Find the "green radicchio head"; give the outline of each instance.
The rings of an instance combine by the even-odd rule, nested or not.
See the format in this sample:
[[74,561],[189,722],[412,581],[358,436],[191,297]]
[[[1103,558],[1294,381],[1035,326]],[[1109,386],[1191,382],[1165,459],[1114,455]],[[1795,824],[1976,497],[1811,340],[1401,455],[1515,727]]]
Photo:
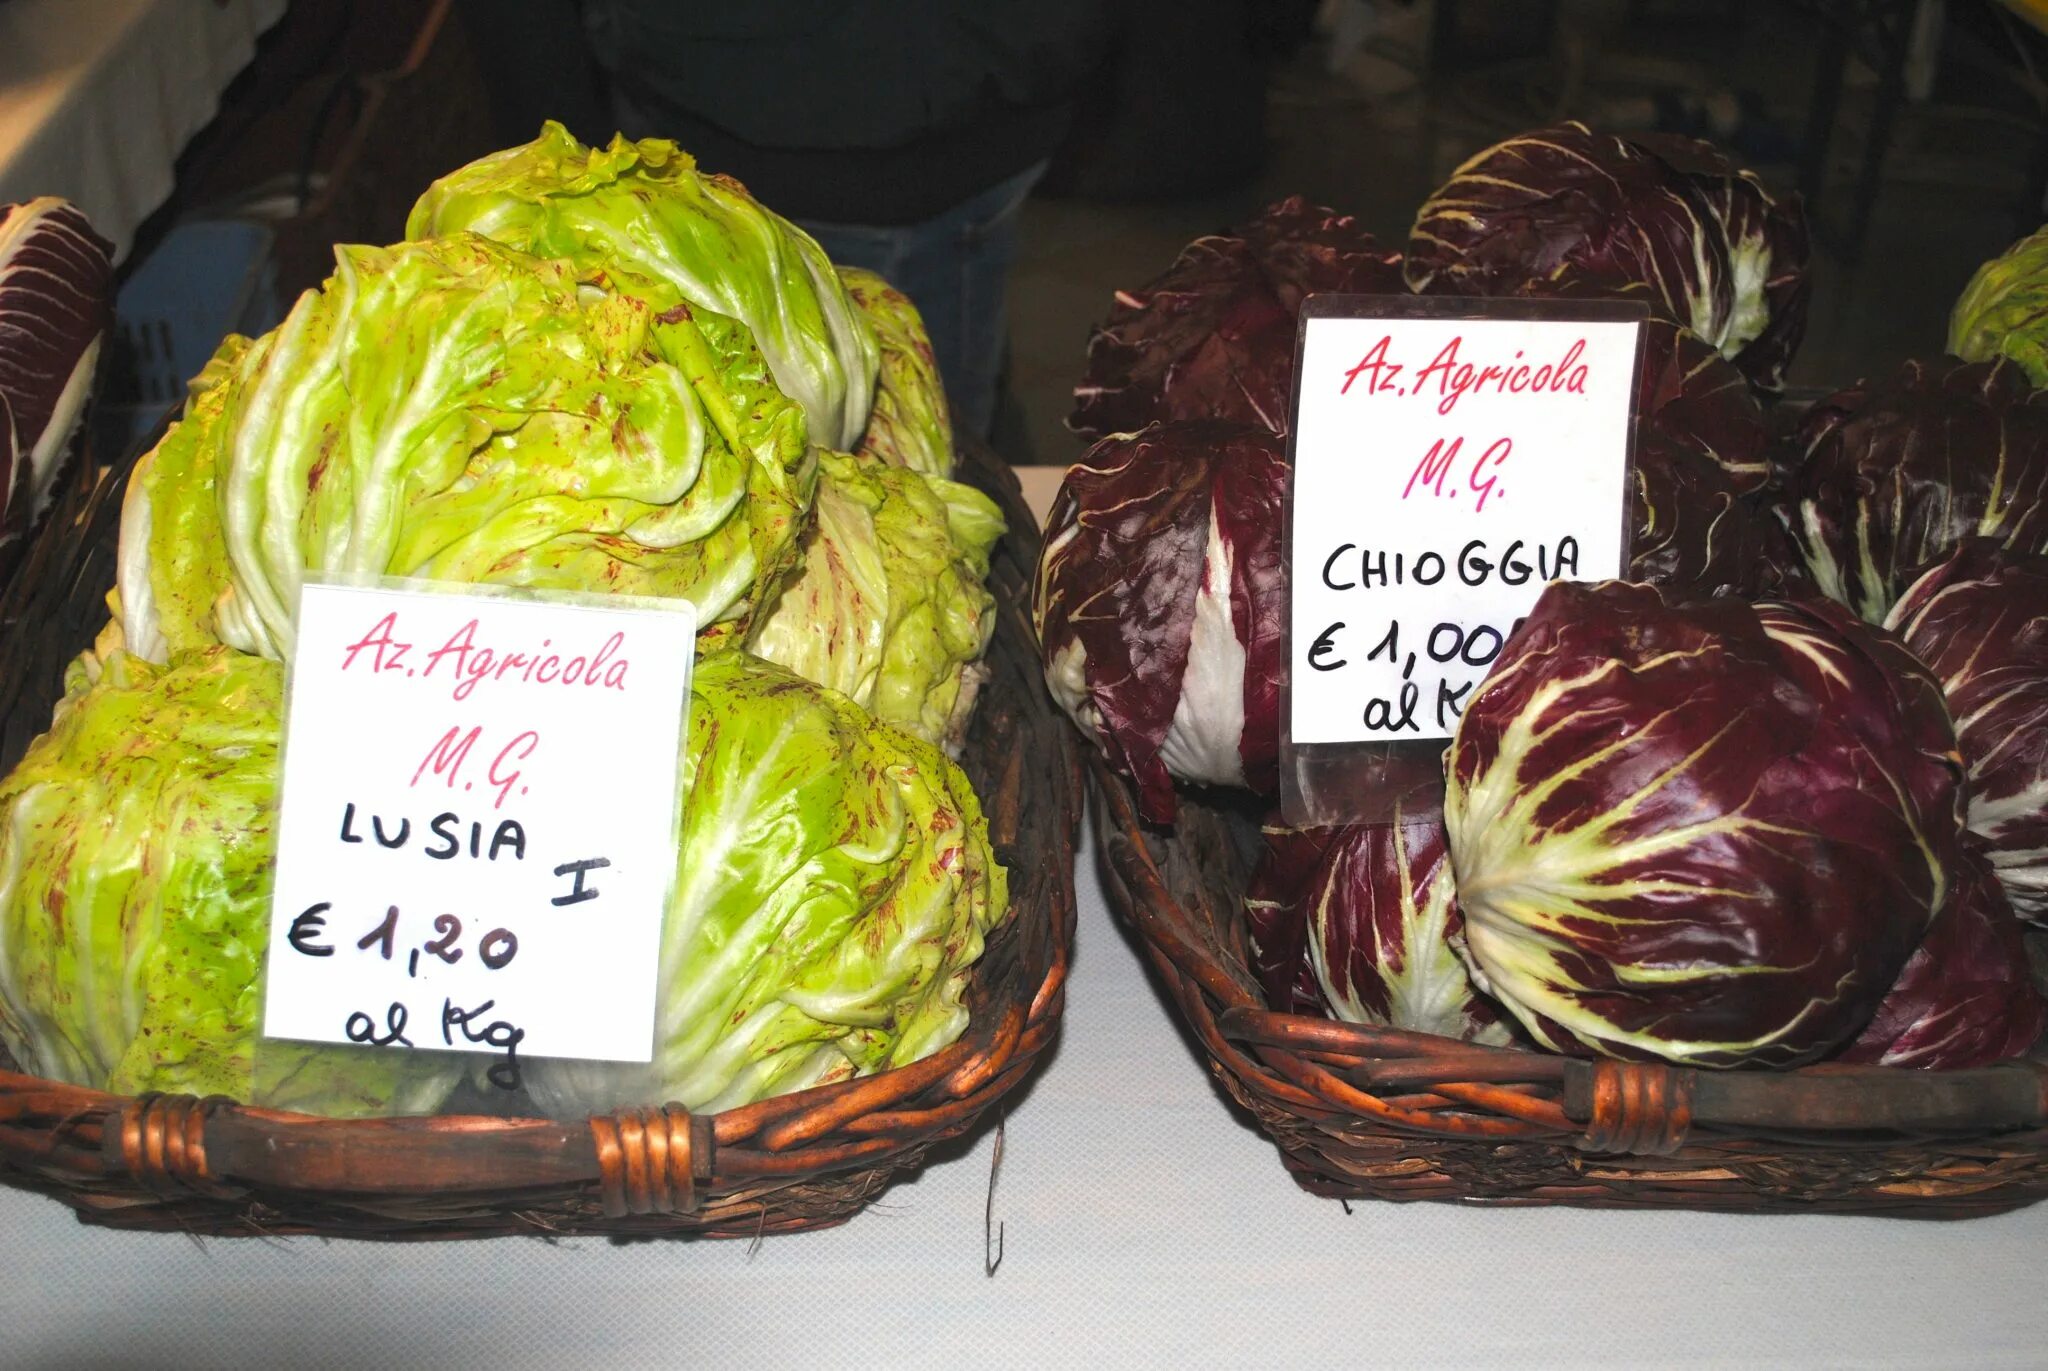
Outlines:
[[912,1062],[952,1042],[967,1025],[965,994],[970,967],[1007,908],[1006,872],[994,860],[977,800],[966,777],[934,747],[875,720],[842,695],[739,651],[700,661],[692,686],[683,823],[675,889],[663,927],[653,1062],[644,1067],[562,1061],[537,1062],[529,1079],[536,1096],[558,1117],[674,1099],[694,1110],[714,1110]]
[[994,624],[993,598],[984,586],[991,547],[1004,528],[1001,512],[986,496],[966,485],[864,457],[828,452],[822,456],[814,522],[806,536],[797,571],[757,623],[749,644],[753,652],[845,693],[883,720],[957,751],[984,671],[978,664]]
[[614,275],[600,290],[565,267],[467,234],[388,248],[343,247],[327,285],[303,296],[281,327],[253,343],[232,338],[198,382],[184,417],[131,476],[123,516],[119,577],[123,628],[130,648],[151,659],[217,641],[267,656],[289,655],[298,587],[307,575],[408,577],[691,599],[714,640],[744,631],[763,593],[793,559],[816,475],[800,411],[777,391],[744,326],[683,304],[659,283]]
[[691,305],[738,319],[749,329],[765,357],[776,385],[804,409],[813,442],[841,450],[853,447],[866,425],[879,362],[875,338],[816,241],[754,200],[737,181],[697,171],[694,161],[671,141],[617,137],[604,149],[583,146],[558,123],[548,122],[534,141],[481,158],[436,181],[415,205],[406,224],[409,239],[469,231],[539,255],[566,259],[585,274],[623,270],[661,280]]
[[214,646],[159,667],[118,651],[95,663],[90,684],[78,673],[50,731],[37,739],[0,788],[0,1036],[20,1066],[33,1074],[123,1094],[157,1091],[229,1097],[268,1106],[343,1116],[433,1112],[461,1074],[459,1056],[263,1041],[260,1026],[276,837],[283,671],[275,662]]

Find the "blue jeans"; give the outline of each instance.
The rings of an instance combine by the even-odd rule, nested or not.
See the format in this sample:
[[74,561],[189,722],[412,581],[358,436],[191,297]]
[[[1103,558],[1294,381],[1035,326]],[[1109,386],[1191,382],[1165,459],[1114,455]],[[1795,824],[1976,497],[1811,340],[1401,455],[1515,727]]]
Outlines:
[[899,227],[802,222],[835,263],[872,270],[910,297],[922,316],[951,401],[956,426],[986,439],[991,427],[1007,339],[1006,284],[1017,246],[1017,223],[1022,204],[1046,168],[1040,162],[928,220]]

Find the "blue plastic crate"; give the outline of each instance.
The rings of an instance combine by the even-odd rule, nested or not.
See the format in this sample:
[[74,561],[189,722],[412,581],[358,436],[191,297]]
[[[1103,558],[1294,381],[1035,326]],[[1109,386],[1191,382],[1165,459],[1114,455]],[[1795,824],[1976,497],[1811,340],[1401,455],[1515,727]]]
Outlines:
[[263,224],[239,219],[196,219],[177,224],[137,266],[117,293],[113,334],[105,348],[94,421],[103,452],[124,452],[145,435],[167,409],[182,401],[188,380],[199,372],[229,332],[254,336],[273,328],[283,317],[272,257],[273,232]]

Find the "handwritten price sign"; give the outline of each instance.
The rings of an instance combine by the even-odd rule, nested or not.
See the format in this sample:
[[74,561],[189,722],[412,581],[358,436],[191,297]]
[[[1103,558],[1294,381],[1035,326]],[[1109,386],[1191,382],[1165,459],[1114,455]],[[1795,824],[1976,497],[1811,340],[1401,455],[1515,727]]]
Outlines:
[[1640,325],[1632,318],[1530,318],[1520,302],[1462,302],[1469,309],[1505,311],[1510,317],[1387,317],[1386,302],[1325,297],[1309,301],[1302,326],[1293,468],[1290,734],[1294,745],[1448,739],[1469,696],[1548,581],[1617,577],[1624,566],[1630,416]]
[[265,1015],[269,1038],[497,1054],[490,1078],[511,1088],[527,1055],[645,1062],[651,1055],[660,925],[674,871],[679,765],[697,623],[689,603],[518,597],[474,591],[309,584],[303,590],[291,677]]

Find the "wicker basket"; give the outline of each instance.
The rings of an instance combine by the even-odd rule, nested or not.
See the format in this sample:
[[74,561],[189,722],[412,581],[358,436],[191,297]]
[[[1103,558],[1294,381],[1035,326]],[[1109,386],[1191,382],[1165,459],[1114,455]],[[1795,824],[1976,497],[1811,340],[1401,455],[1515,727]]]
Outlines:
[[2048,1194],[2048,1069],[2029,1061],[1958,1073],[1825,1065],[1793,1071],[1710,1072],[1663,1065],[1581,1060],[1268,1010],[1248,966],[1241,898],[1258,839],[1253,814],[1183,796],[1171,831],[1142,823],[1130,782],[1096,764],[1100,838],[1111,899],[1126,918],[1227,1090],[1278,1144],[1285,1164],[1303,1188],[1330,1197],[1750,1211],[1822,1211],[1958,1218],[2012,1209]]
[[[960,1135],[1027,1075],[1058,1029],[1074,921],[1073,865],[1083,781],[1078,745],[1041,686],[1026,612],[1037,530],[1011,471],[986,450],[964,452],[961,473],[1004,505],[1011,529],[995,553],[992,582],[999,609],[988,683],[962,759],[988,813],[996,854],[1010,870],[1011,916],[990,937],[967,994],[972,1023],[958,1042],[922,1061],[863,1079],[799,1092],[720,1113],[693,1116],[674,1104],[580,1123],[476,1116],[338,1121],[179,1096],[120,1097],[17,1074],[0,1050],[0,1180],[57,1197],[95,1224],[225,1235],[313,1234],[386,1240],[517,1234],[752,1235],[829,1225],[850,1218],[933,1145]],[[48,720],[65,664],[105,622],[124,474],[82,463],[0,606],[0,763],[10,767]]]

